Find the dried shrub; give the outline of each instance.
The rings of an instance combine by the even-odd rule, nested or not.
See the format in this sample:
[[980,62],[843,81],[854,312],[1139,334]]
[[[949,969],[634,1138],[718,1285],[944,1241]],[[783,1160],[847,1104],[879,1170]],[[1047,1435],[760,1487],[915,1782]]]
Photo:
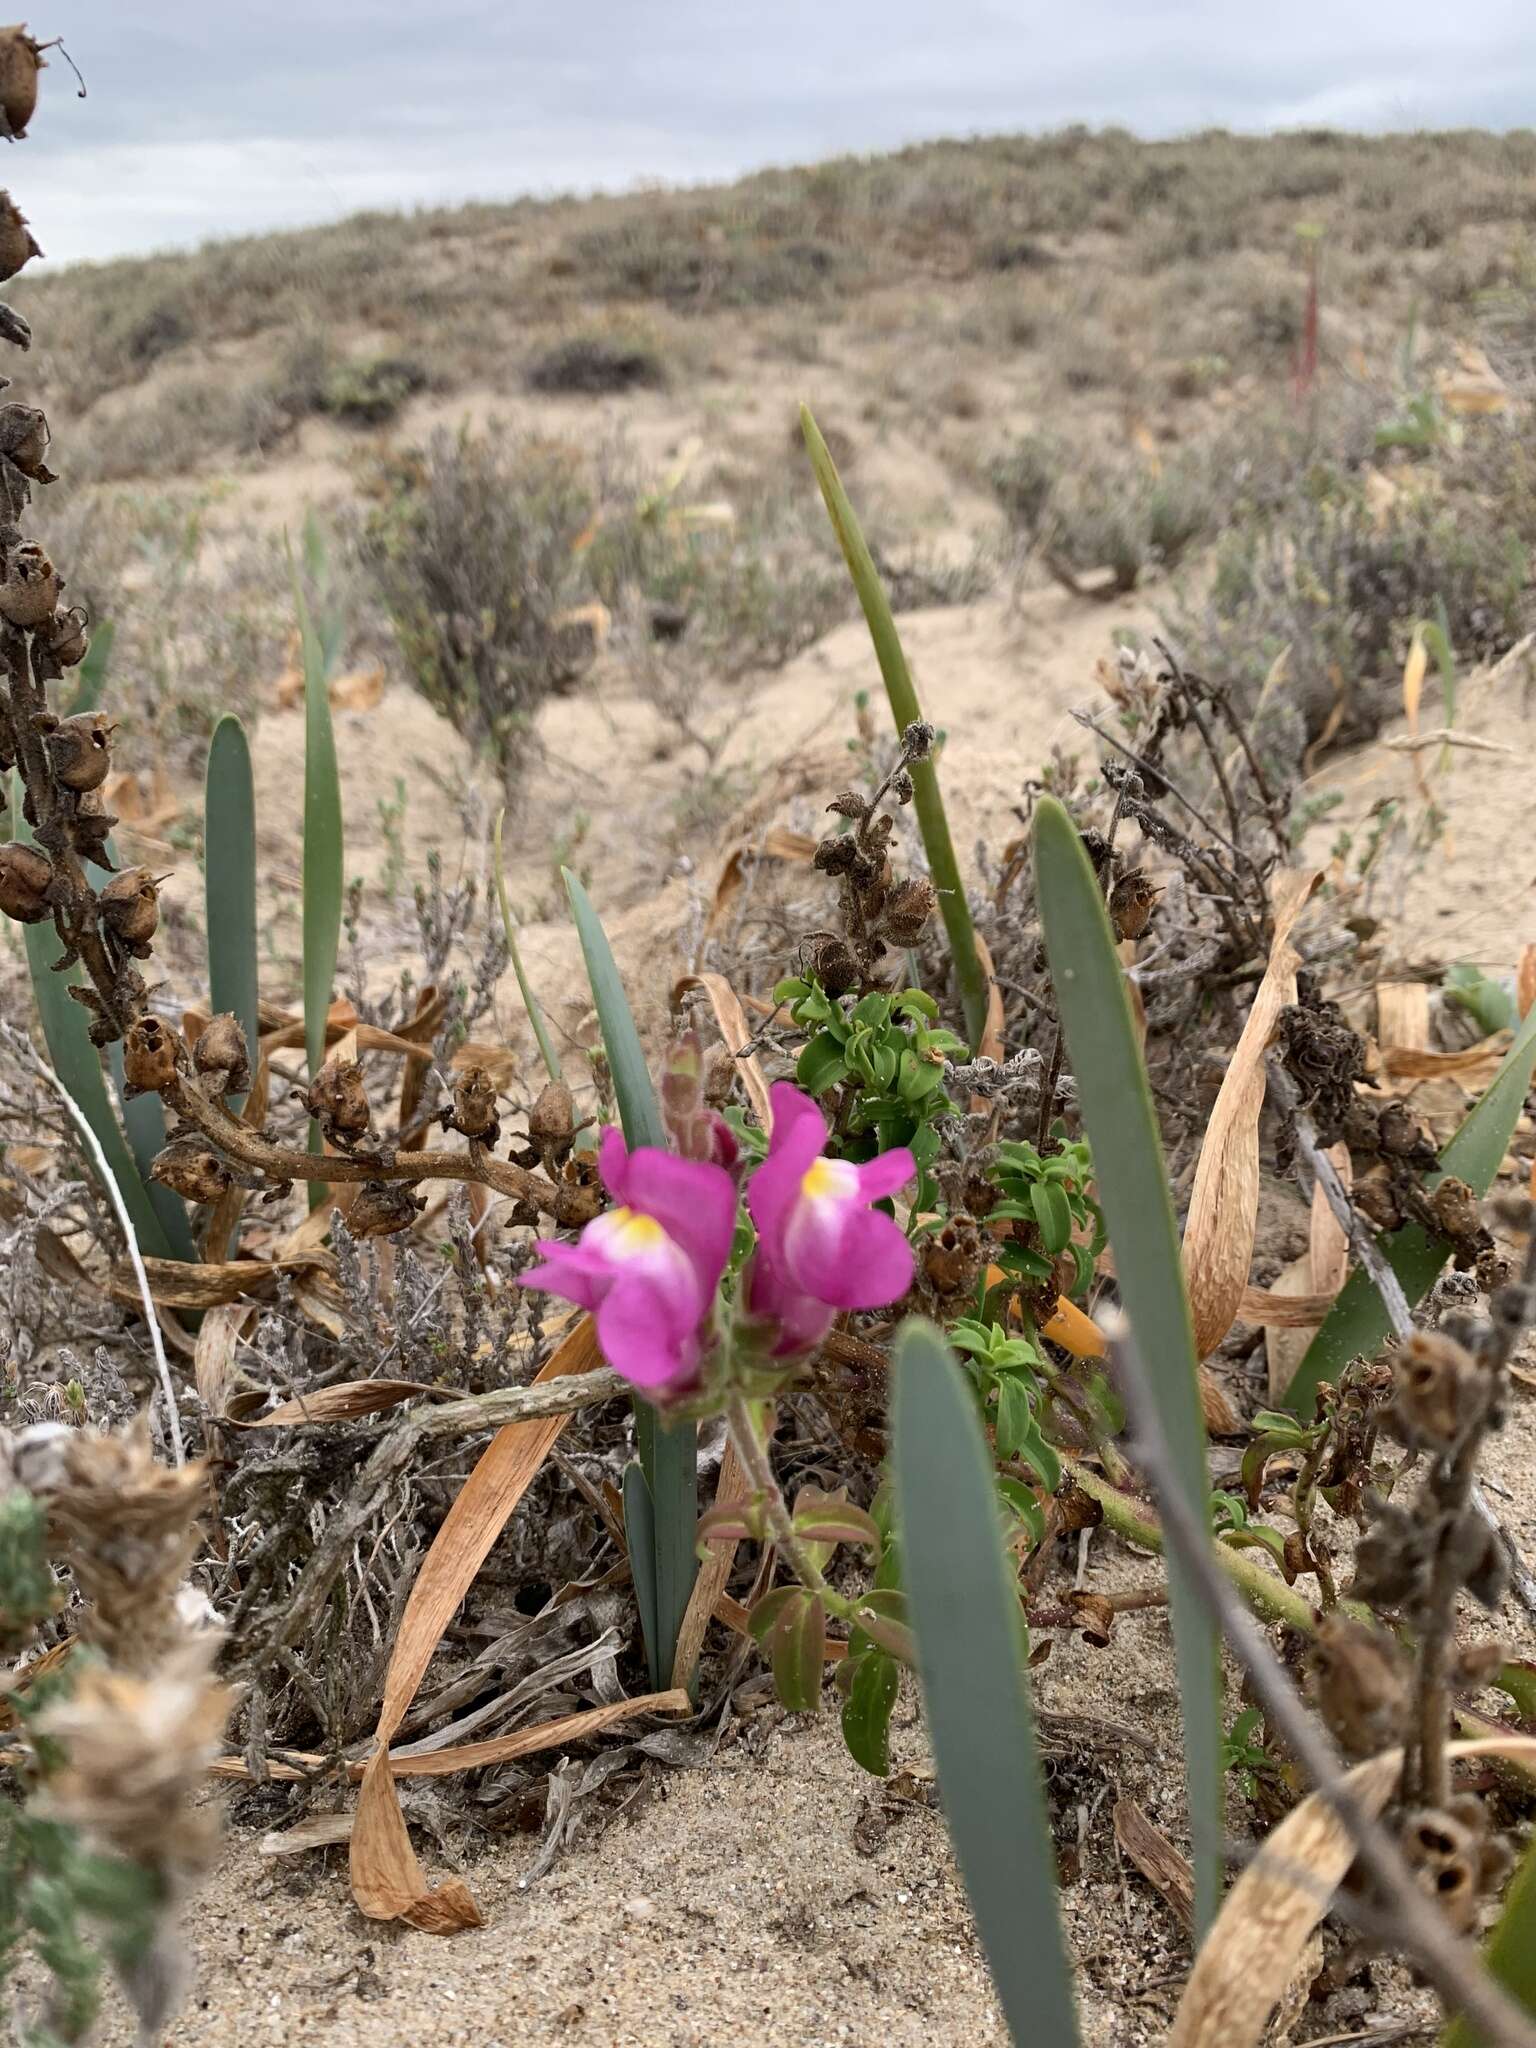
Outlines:
[[481,435],[437,433],[423,449],[392,464],[383,477],[384,496],[361,536],[363,556],[386,606],[412,681],[461,733],[495,761],[511,794],[539,704],[570,675],[569,638],[560,617],[583,593],[576,544],[593,514],[593,497],[567,450],[495,426]]
[[647,388],[663,389],[668,381],[665,365],[654,345],[640,335],[603,331],[570,334],[535,356],[527,371],[529,388],[542,394],[600,396]]

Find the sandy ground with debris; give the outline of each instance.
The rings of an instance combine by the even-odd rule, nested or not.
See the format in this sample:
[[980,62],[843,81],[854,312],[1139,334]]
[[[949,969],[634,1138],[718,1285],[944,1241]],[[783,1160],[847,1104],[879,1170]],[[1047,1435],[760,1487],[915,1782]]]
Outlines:
[[[190,1997],[169,2040],[208,2046],[269,2040],[493,2048],[526,2042],[688,2048],[729,2038],[767,2048],[843,2043],[964,2044],[1004,2039],[938,1813],[928,1802],[922,1739],[909,1689],[895,1735],[904,1772],[892,1793],[862,1775],[842,1750],[832,1703],[817,1723],[783,1723],[761,1699],[707,1768],[655,1774],[638,1803],[596,1841],[578,1840],[545,1877],[525,1886],[537,1843],[501,1836],[463,1865],[489,1925],[446,1942],[362,1920],[350,1903],[342,1848],[276,1858],[239,1836],[187,1918],[194,1958]],[[1188,1963],[1188,1945],[1167,1908],[1115,1850],[1114,1801],[1128,1793],[1177,1835],[1179,1750],[1165,1615],[1124,1616],[1107,1651],[1059,1640],[1037,1683],[1045,1707],[1132,1729],[1146,1747],[1087,1730],[1051,1763],[1057,1825],[1078,1867],[1062,1905],[1082,1975],[1086,2039],[1097,2048],[1162,2039]],[[1094,660],[1108,649],[1110,615],[1053,592],[908,617],[902,624],[923,689],[954,733],[943,766],[961,845],[1008,838],[1020,782],[1072,728],[1067,707],[1092,697]],[[714,880],[695,860],[648,868],[644,857],[687,764],[662,750],[654,714],[605,670],[545,718],[550,762],[518,827],[513,892],[537,901],[541,863],[576,783],[593,825],[582,852],[637,990],[661,992],[660,947],[688,931]],[[1395,960],[1470,958],[1505,971],[1534,926],[1524,778],[1532,724],[1519,676],[1465,703],[1466,723],[1519,747],[1516,756],[1457,756],[1449,839],[1385,912]],[[876,681],[862,627],[846,626],[779,675],[743,685],[729,758],[741,767],[752,823],[809,818],[845,757],[854,691]],[[372,801],[380,776],[430,764],[447,785],[472,776],[461,746],[413,695],[392,690],[373,713],[342,715],[340,748],[354,867],[365,872],[384,858]],[[1489,1488],[1525,1554],[1536,1557],[1536,1408],[1522,1391],[1511,1426],[1490,1448]],[[295,794],[302,721],[295,712],[268,714],[258,733],[259,817],[279,820]],[[1408,787],[1408,758],[1379,745],[1327,767],[1319,780],[1347,790],[1343,815],[1358,821],[1385,791]],[[527,947],[542,986],[556,994],[576,988],[572,942],[554,917],[531,924]],[[1423,2012],[1395,1970],[1354,1995],[1349,2024],[1369,2027]],[[1102,1536],[1092,1550],[1089,1583],[1112,1587],[1146,1580],[1149,1565]],[[421,804],[409,822],[413,866],[435,835],[447,859],[463,837],[445,805]],[[275,826],[269,887],[292,888],[293,838]],[[517,1007],[509,989],[499,1020],[515,1043]],[[103,2038],[126,2044],[133,2031],[119,2015]],[[1299,2041],[1336,2027],[1304,2015]]]

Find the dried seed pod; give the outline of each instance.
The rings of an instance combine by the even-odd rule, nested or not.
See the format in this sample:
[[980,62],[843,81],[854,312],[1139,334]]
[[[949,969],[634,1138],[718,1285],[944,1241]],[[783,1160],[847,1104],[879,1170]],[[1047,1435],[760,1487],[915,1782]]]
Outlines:
[[909,723],[902,733],[902,751],[904,759],[908,762],[925,760],[930,756],[937,738],[936,728],[928,722],[919,720]]
[[1397,1229],[1404,1221],[1404,1211],[1390,1169],[1379,1163],[1357,1178],[1351,1191],[1351,1198],[1356,1208],[1382,1230]]
[[99,900],[102,916],[110,931],[125,948],[139,958],[148,957],[151,943],[159,923],[158,890],[159,880],[146,867],[137,866],[119,872],[100,892]]
[[1101,1526],[1104,1518],[1103,1504],[1068,1476],[1064,1477],[1054,1497],[1061,1533],[1069,1534]]
[[528,1134],[530,1142],[549,1168],[563,1162],[571,1149],[575,1127],[574,1103],[570,1090],[563,1081],[549,1080],[541,1091],[528,1113]]
[[806,959],[811,973],[827,994],[835,997],[848,993],[858,986],[862,978],[861,969],[846,941],[834,933],[815,934],[806,944]]
[[1478,1930],[1483,1900],[1496,1888],[1509,1867],[1509,1852],[1505,1844],[1489,1834],[1487,1813],[1475,1795],[1457,1795],[1443,1807],[1423,1808],[1405,1815],[1401,1828],[1401,1848],[1420,1885],[1458,1933],[1472,1934]]
[[161,1092],[172,1080],[176,1072],[176,1040],[157,1017],[139,1017],[130,1027],[124,1042],[125,1095],[134,1096],[149,1092]]
[[556,1183],[554,1215],[557,1223],[561,1228],[582,1228],[601,1213],[605,1205],[603,1190],[594,1182],[578,1178],[564,1176]]
[[46,466],[46,455],[51,437],[46,415],[39,409],[18,403],[0,404],[0,455],[8,456],[24,475],[36,481],[47,482],[55,480],[54,475]]
[[982,1264],[982,1249],[979,1234],[970,1217],[957,1216],[951,1218],[939,1232],[925,1241],[922,1256],[924,1275],[935,1292],[943,1296],[967,1294],[974,1288]]
[[851,835],[843,834],[830,836],[817,843],[813,856],[813,865],[817,871],[831,875],[850,874],[861,859],[857,841]]
[[410,1227],[426,1206],[425,1199],[414,1195],[409,1186],[402,1182],[369,1181],[362,1185],[346,1212],[346,1226],[354,1238],[394,1235]]
[[0,912],[23,924],[40,923],[52,915],[50,897],[54,879],[54,870],[46,854],[36,847],[11,841],[0,847]]
[[1160,892],[1140,868],[1131,868],[1115,882],[1109,898],[1109,913],[1118,938],[1123,941],[1139,940],[1148,929]]
[[191,1203],[204,1204],[217,1202],[231,1184],[232,1176],[224,1160],[205,1140],[194,1136],[174,1140],[155,1156],[150,1165],[150,1176]]
[[1403,1653],[1393,1638],[1334,1610],[1321,1616],[1308,1661],[1308,1676],[1319,1713],[1346,1755],[1352,1759],[1371,1756],[1399,1741],[1407,1720],[1412,1692]]
[[107,842],[113,828],[119,821],[116,815],[108,812],[100,790],[81,794],[75,817],[69,821],[70,844],[79,857],[112,872],[113,864],[107,852]]
[[901,882],[887,896],[880,920],[880,935],[892,944],[903,947],[915,945],[920,938],[937,903],[937,893],[932,883],[922,876]]
[[1436,1228],[1452,1242],[1473,1240],[1481,1236],[1483,1229],[1481,1213],[1477,1198],[1467,1183],[1449,1175],[1437,1185],[1430,1197],[1430,1208]]
[[1381,1151],[1389,1156],[1404,1159],[1417,1166],[1433,1168],[1437,1155],[1425,1132],[1405,1103],[1393,1101],[1382,1107],[1377,1116],[1377,1142]]
[[730,1101],[737,1076],[737,1062],[725,1044],[717,1044],[711,1048],[705,1059],[703,1078],[703,1094],[705,1102],[712,1108],[721,1109]]
[[38,73],[46,66],[41,45],[27,33],[25,23],[0,27],[0,106],[10,138],[19,140],[23,137],[36,107],[38,92]]
[[868,816],[870,807],[867,799],[856,791],[845,791],[836,796],[827,807],[829,812],[849,819],[862,821]]
[[15,205],[8,191],[0,190],[0,281],[5,281],[17,274],[32,257],[42,257],[43,252],[30,232],[26,218]]
[[1394,1413],[1406,1441],[1426,1449],[1447,1450],[1462,1442],[1468,1430],[1482,1421],[1495,1382],[1475,1357],[1442,1331],[1415,1331],[1405,1342],[1393,1362],[1394,1380]]
[[1456,1645],[1451,1685],[1455,1690],[1475,1692],[1492,1683],[1508,1657],[1508,1646],[1496,1639],[1474,1643],[1463,1643]]
[[76,666],[82,661],[89,647],[88,616],[83,607],[75,606],[56,611],[49,629],[47,644],[50,655],[64,668]]
[[217,1082],[217,1091],[220,1095],[248,1093],[252,1082],[248,1049],[244,1032],[237,1018],[231,1013],[222,1013],[213,1017],[198,1037],[193,1049],[193,1062],[197,1073]]
[[111,770],[111,740],[117,726],[105,713],[95,711],[64,718],[47,738],[47,746],[52,766],[59,781],[70,790],[80,793],[99,787]]
[[46,552],[36,542],[24,542],[11,553],[7,565],[5,579],[0,585],[0,615],[16,625],[28,628],[38,628],[51,618],[58,601],[60,580]]
[[1112,1600],[1104,1594],[1085,1589],[1074,1589],[1067,1593],[1067,1604],[1072,1613],[1074,1624],[1084,1642],[1095,1648],[1107,1648],[1111,1640],[1116,1613]]
[[320,1122],[327,1135],[337,1142],[353,1141],[368,1131],[371,1121],[371,1110],[364,1086],[360,1064],[354,1060],[347,1061],[327,1060],[310,1085],[305,1098],[310,1114]]
[[906,769],[899,769],[892,777],[890,791],[892,798],[900,805],[906,805],[911,802],[914,794],[914,786],[912,778]]
[[497,1113],[497,1091],[485,1067],[475,1064],[466,1067],[459,1073],[454,1087],[452,1109],[444,1114],[444,1121],[467,1139],[492,1147],[499,1141],[500,1129]]

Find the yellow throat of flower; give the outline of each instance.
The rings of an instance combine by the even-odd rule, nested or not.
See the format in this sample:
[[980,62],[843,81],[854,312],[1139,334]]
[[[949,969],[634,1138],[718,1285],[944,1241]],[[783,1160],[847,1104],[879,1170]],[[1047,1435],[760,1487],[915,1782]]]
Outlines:
[[619,1258],[633,1257],[654,1250],[665,1241],[666,1234],[661,1224],[651,1217],[625,1206],[611,1212],[609,1250]]
[[808,1199],[835,1198],[846,1193],[847,1174],[845,1164],[819,1156],[804,1173],[801,1183],[801,1194]]

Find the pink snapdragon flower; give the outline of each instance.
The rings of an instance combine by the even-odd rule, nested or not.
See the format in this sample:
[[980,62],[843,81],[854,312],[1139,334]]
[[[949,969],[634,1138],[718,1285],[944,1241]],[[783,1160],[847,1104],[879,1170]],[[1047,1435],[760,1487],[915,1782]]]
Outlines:
[[594,1313],[601,1352],[618,1372],[653,1398],[663,1398],[690,1389],[698,1378],[705,1332],[733,1240],[737,1202],[735,1184],[723,1166],[646,1147],[630,1152],[619,1130],[609,1127],[603,1134],[599,1156],[601,1177],[617,1205],[587,1224],[576,1244],[540,1240],[541,1262],[521,1276],[521,1284],[548,1290]]
[[747,1185],[746,1202],[759,1238],[748,1283],[748,1309],[755,1318],[778,1325],[773,1355],[785,1356],[814,1347],[827,1332],[838,1310],[869,1309],[901,1299],[911,1285],[915,1265],[911,1249],[898,1223],[870,1205],[895,1193],[913,1179],[917,1168],[909,1148],[896,1148],[862,1164],[823,1157],[829,1130],[817,1103],[791,1084],[780,1082],[770,1091],[774,1120],[769,1155]]

